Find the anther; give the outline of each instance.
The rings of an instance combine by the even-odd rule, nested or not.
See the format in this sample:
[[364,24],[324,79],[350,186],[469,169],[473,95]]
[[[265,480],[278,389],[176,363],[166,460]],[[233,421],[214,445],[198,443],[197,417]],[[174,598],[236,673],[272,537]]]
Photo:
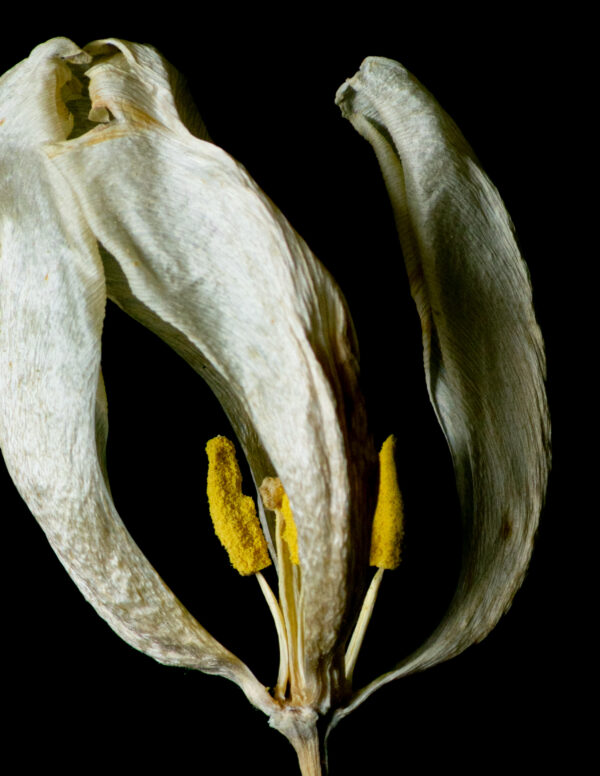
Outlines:
[[232,565],[241,575],[251,575],[271,565],[266,541],[259,522],[254,501],[242,493],[242,479],[233,443],[225,437],[219,436],[207,442],[206,450],[209,462],[207,489],[210,512],[216,534],[228,553]]

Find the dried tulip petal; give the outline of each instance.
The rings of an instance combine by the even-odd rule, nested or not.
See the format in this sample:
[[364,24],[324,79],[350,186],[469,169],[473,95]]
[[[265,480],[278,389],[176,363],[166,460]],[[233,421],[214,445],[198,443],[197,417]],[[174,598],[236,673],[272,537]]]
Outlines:
[[453,121],[421,84],[396,61],[368,57],[357,74],[340,88],[336,100],[346,118],[373,145],[390,195],[413,295],[422,321],[426,381],[431,401],[451,450],[465,527],[463,563],[456,593],[447,614],[432,636],[412,655],[360,692],[338,716],[338,720],[384,683],[448,659],[486,636],[505,612],[522,581],[530,556],[549,471],[549,421],[544,387],[545,363],[542,338],[533,313],[529,276],[515,241],[511,221],[497,192]]

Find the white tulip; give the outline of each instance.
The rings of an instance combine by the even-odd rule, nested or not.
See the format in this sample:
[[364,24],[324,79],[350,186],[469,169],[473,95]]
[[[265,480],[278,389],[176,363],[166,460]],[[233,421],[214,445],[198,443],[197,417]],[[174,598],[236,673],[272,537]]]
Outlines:
[[[390,193],[412,289],[422,322],[427,388],[451,451],[466,529],[462,575],[447,615],[426,643],[394,669],[358,691],[352,687],[352,669],[368,617],[369,598],[359,617],[369,569],[369,548],[376,492],[377,461],[358,384],[358,354],[351,320],[340,290],[300,237],[239,164],[211,142],[174,69],[152,48],[109,38],[80,48],[64,37],[44,43],[0,79],[0,446],[11,477],[66,569],[88,601],[125,641],[162,663],[197,669],[232,679],[295,747],[303,775],[321,773],[320,716],[333,726],[383,683],[452,657],[487,634],[510,604],[528,564],[548,473],[549,426],[545,399],[543,343],[532,310],[529,280],[502,202],[457,128],[426,90],[396,62],[370,58],[337,95],[342,112],[374,147]],[[283,484],[297,531],[298,566],[286,556],[278,519],[286,510],[272,494],[256,499],[264,534],[279,576],[279,604],[261,577],[278,629],[282,659],[277,687],[271,694],[246,665],[205,630],[171,592],[136,545],[114,509],[106,474],[107,407],[100,367],[102,326],[107,297],[166,341],[206,379],[232,421],[258,489],[264,482]],[[346,651],[357,618],[359,623],[347,658]]]

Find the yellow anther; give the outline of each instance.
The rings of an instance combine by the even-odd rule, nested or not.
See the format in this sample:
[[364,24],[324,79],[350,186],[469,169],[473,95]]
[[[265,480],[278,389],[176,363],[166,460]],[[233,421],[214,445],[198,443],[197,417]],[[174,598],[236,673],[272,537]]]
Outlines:
[[207,442],[206,450],[209,463],[207,489],[210,513],[217,536],[227,551],[232,565],[241,575],[249,575],[257,572],[271,564],[266,542],[256,512],[254,501],[242,493],[242,479],[233,443],[222,435]]
[[384,443],[379,454],[380,470],[379,488],[377,504],[373,522],[370,555],[370,565],[385,569],[394,569],[400,564],[400,551],[403,534],[403,503],[397,480],[396,468],[394,458],[395,438],[391,435]]
[[283,528],[282,535],[288,547],[292,564],[299,565],[298,545],[297,536],[297,529],[293,518],[293,514],[290,506],[288,496],[284,492],[282,500],[280,515],[283,520]]
[[288,548],[292,564],[299,565],[299,561],[297,535],[297,531],[289,501],[284,489],[279,478],[267,477],[263,481],[259,489],[265,507],[276,512],[277,519],[281,521],[281,534]]

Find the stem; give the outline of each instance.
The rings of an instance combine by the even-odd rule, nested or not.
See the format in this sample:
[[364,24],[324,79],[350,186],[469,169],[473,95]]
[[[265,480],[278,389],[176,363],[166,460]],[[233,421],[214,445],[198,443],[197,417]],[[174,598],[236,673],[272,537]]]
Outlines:
[[300,770],[302,776],[322,776],[319,737],[316,728],[312,728],[312,735],[308,738],[303,737],[292,742],[297,753]]
[[[321,756],[321,739],[319,731],[319,717],[316,711],[308,707],[296,707],[286,706],[270,716],[270,725],[284,735],[296,750],[301,776],[320,776],[327,773],[325,758]],[[323,742],[323,752],[325,752],[325,746]]]
[[383,575],[384,568],[378,568],[372,580],[364,600],[363,605],[347,650],[345,658],[345,671],[348,682],[351,683],[354,670],[359,651],[362,645],[366,630],[372,615],[376,599]]

